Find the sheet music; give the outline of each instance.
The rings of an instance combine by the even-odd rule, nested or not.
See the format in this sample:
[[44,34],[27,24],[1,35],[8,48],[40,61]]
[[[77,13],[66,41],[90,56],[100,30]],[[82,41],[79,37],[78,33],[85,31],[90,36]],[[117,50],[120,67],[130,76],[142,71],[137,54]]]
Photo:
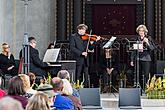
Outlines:
[[133,44],[133,49],[136,50],[140,50],[138,49],[142,50],[143,48],[143,44]]
[[54,49],[47,49],[47,50],[44,56],[43,61],[44,62],[56,62],[60,51],[60,48],[56,48]]
[[110,40],[102,47],[105,48],[110,48],[108,47],[112,46],[113,42],[115,41],[116,37],[112,36]]

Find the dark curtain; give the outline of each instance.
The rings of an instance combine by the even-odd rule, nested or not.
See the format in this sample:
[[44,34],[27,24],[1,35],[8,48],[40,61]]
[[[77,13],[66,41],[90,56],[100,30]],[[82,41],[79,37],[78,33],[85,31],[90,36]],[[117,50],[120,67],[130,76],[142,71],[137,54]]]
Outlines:
[[92,11],[93,17],[93,29],[96,34],[101,35],[133,35],[137,33],[135,33],[136,25],[136,5],[129,5],[125,4],[123,5],[94,5],[92,6],[93,12]]

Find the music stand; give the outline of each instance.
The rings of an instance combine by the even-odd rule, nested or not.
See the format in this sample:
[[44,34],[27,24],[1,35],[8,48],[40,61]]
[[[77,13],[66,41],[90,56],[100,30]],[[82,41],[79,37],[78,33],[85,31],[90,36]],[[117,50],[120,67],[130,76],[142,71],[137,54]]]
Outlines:
[[143,80],[143,88],[141,87],[139,80],[140,77],[139,68],[140,70],[139,65],[139,60],[140,60],[139,56],[139,52],[143,52],[144,50],[148,50],[147,49],[143,44],[141,41],[129,41],[127,38],[128,44],[128,49],[127,47],[128,50],[126,51],[131,52],[136,52],[136,61],[135,68],[136,74],[134,82],[134,87],[139,88],[140,88],[144,91],[143,89],[145,88],[144,87],[144,77]]
[[60,49],[61,48],[56,48],[52,49],[47,49],[43,59],[43,62],[48,62],[49,63],[54,62],[52,63],[57,62],[57,59],[59,55]]
[[[105,55],[106,59],[107,67],[110,68],[112,67],[111,63],[112,63],[111,59],[112,57],[111,55],[112,53],[111,54],[112,50],[119,50],[119,48],[120,44],[118,43],[115,44],[116,37],[114,37],[112,36],[110,40],[103,46],[103,48],[105,51]],[[110,74],[109,73],[110,77],[110,91],[108,92],[112,93],[112,89],[116,91],[117,93],[118,91],[112,84],[112,75]],[[113,94],[115,97],[117,96],[113,93]]]

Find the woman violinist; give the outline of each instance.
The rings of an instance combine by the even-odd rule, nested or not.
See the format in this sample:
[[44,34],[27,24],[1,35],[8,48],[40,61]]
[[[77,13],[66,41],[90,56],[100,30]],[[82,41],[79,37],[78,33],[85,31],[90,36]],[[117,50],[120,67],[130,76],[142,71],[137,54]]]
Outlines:
[[83,75],[85,79],[85,87],[86,87],[90,86],[88,84],[88,69],[89,65],[88,50],[92,50],[94,49],[94,45],[96,41],[100,40],[100,37],[94,36],[96,37],[86,34],[86,30],[89,28],[84,24],[79,24],[77,27],[77,33],[73,34],[70,38],[70,49],[73,56],[73,59],[77,60],[76,61],[76,81],[78,80],[82,81],[83,79]]

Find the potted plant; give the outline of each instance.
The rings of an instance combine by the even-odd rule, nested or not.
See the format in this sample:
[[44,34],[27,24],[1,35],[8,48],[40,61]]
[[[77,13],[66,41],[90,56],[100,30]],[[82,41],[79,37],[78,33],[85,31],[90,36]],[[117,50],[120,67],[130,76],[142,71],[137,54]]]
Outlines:
[[119,72],[120,74],[119,75],[119,79],[118,77],[119,81],[119,87],[122,88],[126,86],[126,65],[123,64],[122,66],[121,64],[121,68]]

